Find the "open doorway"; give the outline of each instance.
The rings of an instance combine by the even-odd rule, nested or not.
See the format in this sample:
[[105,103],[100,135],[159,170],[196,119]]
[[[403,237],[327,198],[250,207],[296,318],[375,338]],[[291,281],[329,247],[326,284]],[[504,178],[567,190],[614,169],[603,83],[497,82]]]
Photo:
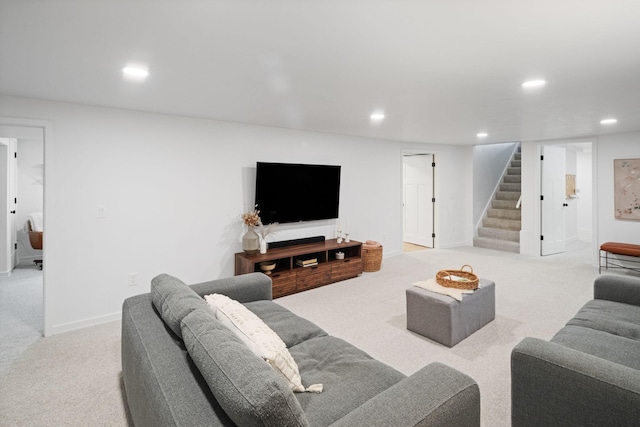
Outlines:
[[576,254],[581,253],[587,260],[592,252],[593,220],[593,206],[592,202],[593,182],[592,142],[566,142],[541,147],[541,229],[540,254],[544,256],[558,253],[571,252]]
[[[2,206],[11,206],[0,214],[0,218],[7,212],[12,223],[8,236],[0,236],[0,244],[4,250],[11,250],[13,261],[8,270],[0,276],[0,322],[4,325],[0,334],[0,344],[3,362],[11,359],[14,353],[19,353],[32,342],[46,334],[44,292],[44,272],[34,261],[43,259],[43,249],[33,248],[29,234],[28,219],[37,213],[44,219],[44,141],[45,127],[13,125],[12,120],[0,118],[0,139],[14,141],[14,150],[8,155],[14,163],[13,171],[6,168],[0,169],[5,181],[10,182],[11,191],[0,194]],[[0,369],[6,364],[0,362]],[[43,220],[40,225],[43,229]]]
[[434,247],[435,243],[434,220],[435,206],[434,186],[435,155],[426,153],[403,153],[403,243],[405,252],[419,250]]

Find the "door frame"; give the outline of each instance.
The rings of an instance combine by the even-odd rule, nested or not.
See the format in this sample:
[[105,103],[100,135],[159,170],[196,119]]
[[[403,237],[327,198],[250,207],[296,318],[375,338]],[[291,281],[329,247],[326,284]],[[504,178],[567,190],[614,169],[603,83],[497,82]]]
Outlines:
[[50,220],[48,213],[50,210],[53,197],[49,186],[47,185],[50,181],[50,172],[52,168],[53,130],[53,122],[45,120],[28,119],[0,116],[0,126],[18,127],[27,128],[38,128],[42,129],[43,137],[43,161],[44,165],[43,178],[43,228],[48,231],[46,237],[43,241],[43,249],[42,256],[44,268],[43,269],[42,289],[43,301],[43,334],[46,338],[52,334],[51,306],[52,296],[55,290],[54,287],[48,280],[48,269],[51,268],[47,249],[51,240],[52,233],[49,232],[50,228],[48,224]]
[[[437,153],[433,150],[402,149],[402,155],[401,159],[402,165],[402,192],[403,196],[402,217],[403,224],[402,225],[402,239],[404,242],[405,210],[404,204],[405,190],[405,181],[404,170],[405,164],[404,160],[405,156],[431,156],[432,162],[433,164],[437,165]],[[431,198],[436,201],[432,202],[432,222],[431,226],[432,232],[432,243],[431,248],[435,248],[439,246],[437,242],[439,222],[438,219],[438,213],[436,204],[437,202],[437,167],[433,166],[431,167],[432,191]]]
[[592,222],[591,265],[598,266],[598,213],[597,209],[599,196],[597,184],[598,180],[598,139],[594,137],[544,141],[521,141],[522,163],[522,228],[520,236],[521,246],[521,255],[540,256],[540,224],[541,166],[540,157],[543,145],[556,145],[576,143],[591,142],[592,150]]

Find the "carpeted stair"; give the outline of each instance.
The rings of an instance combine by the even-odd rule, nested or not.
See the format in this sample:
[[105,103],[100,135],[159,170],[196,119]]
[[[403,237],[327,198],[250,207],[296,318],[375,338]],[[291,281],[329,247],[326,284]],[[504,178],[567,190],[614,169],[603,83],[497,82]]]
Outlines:
[[521,227],[521,210],[515,207],[521,195],[521,159],[520,146],[514,155],[498,189],[482,221],[482,225],[478,229],[478,236],[474,238],[474,246],[517,253],[521,252],[519,240]]

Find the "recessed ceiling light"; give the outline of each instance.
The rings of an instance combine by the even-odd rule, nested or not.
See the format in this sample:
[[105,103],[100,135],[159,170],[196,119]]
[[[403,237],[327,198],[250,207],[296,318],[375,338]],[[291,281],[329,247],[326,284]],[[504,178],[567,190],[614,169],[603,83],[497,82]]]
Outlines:
[[488,133],[482,132],[475,135],[479,138],[486,138],[488,135]]
[[524,82],[522,85],[523,88],[532,88],[541,87],[545,85],[547,81],[540,79],[537,80],[532,80]]
[[375,120],[380,121],[378,120],[383,120],[385,117],[384,113],[372,113],[370,117],[371,120]]
[[608,125],[617,123],[617,119],[613,118],[607,118],[609,119],[604,119],[599,122],[604,125]]
[[122,69],[123,77],[128,80],[142,81],[148,77],[149,73],[147,68],[143,66],[139,65],[127,65]]

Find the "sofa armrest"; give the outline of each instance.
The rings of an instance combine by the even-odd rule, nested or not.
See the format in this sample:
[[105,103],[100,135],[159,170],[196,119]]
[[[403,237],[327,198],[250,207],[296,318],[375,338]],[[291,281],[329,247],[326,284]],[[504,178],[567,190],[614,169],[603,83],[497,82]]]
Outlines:
[[640,306],[640,279],[635,277],[616,275],[603,275],[596,278],[594,282],[594,299],[607,300],[629,304]]
[[271,278],[262,273],[250,273],[191,285],[191,287],[198,295],[202,296],[214,293],[219,293],[227,296],[242,303],[261,300],[272,300],[272,283]]
[[555,343],[533,338],[525,338],[512,350],[511,363],[512,426],[516,427],[537,426],[567,426],[636,425],[640,417],[640,371],[605,360]]
[[440,363],[432,363],[379,394],[334,423],[333,427],[376,426],[432,426],[463,427],[480,426],[480,393],[477,383],[466,375],[450,367]]

